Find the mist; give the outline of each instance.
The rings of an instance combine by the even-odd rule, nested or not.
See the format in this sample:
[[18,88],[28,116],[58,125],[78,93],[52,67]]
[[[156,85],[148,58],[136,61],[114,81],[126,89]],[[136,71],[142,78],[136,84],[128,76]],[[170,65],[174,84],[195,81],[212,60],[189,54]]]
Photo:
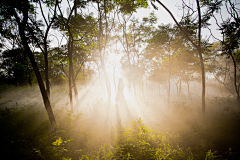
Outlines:
[[234,1],[182,1],[176,4],[159,1],[77,1],[31,1],[27,0],[10,3],[5,0],[0,2],[1,29],[0,34],[0,117],[1,156],[12,159],[115,160],[168,160],[172,159],[186,160],[240,159],[240,125],[240,72],[240,55],[239,4]]

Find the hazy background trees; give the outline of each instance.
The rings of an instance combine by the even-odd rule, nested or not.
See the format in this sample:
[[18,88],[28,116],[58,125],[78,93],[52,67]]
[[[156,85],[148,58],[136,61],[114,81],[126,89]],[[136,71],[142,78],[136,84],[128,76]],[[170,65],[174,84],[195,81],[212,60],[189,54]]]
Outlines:
[[[50,91],[51,86],[57,85],[68,82],[69,98],[70,106],[73,111],[75,103],[81,104],[78,98],[78,85],[90,79],[94,72],[104,79],[103,89],[107,91],[109,104],[113,94],[112,88],[116,91],[118,79],[122,77],[126,79],[129,91],[136,96],[146,96],[147,82],[157,82],[159,95],[164,90],[167,94],[169,106],[171,102],[172,87],[176,89],[177,98],[181,100],[183,84],[187,85],[188,99],[191,99],[190,89],[189,85],[193,82],[202,81],[202,109],[205,113],[205,76],[214,77],[231,92],[239,100],[239,31],[239,13],[238,4],[233,1],[194,1],[190,3],[183,1],[180,10],[182,14],[179,23],[172,15],[174,24],[161,24],[161,15],[150,14],[141,19],[132,15],[139,8],[151,7],[161,9],[159,4],[164,7],[171,14],[170,10],[160,1],[153,2],[143,1],[81,1],[77,0],[71,1],[57,1],[53,0],[41,1],[25,1],[13,3],[3,0],[1,4],[1,80],[1,84],[22,85],[30,85],[38,83],[46,107],[53,122],[55,121],[51,112]],[[216,36],[203,37],[202,30],[210,30],[211,20],[216,20],[222,39],[212,40]],[[228,16],[220,21],[216,17],[226,7]],[[117,55],[121,57],[120,61],[110,62],[109,55]],[[111,74],[107,69],[109,65],[113,67]],[[117,77],[116,65],[121,67]],[[114,83],[110,83],[113,78]]]

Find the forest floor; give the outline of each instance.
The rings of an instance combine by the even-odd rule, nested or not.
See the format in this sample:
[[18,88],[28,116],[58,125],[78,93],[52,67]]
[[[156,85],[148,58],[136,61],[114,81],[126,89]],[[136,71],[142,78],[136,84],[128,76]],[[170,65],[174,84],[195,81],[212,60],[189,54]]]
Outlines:
[[[97,80],[93,80],[88,86],[79,86],[78,98],[80,102],[74,101],[74,112],[70,111],[68,99],[67,86],[53,87],[51,93],[51,100],[53,109],[59,128],[58,132],[53,134],[49,132],[50,127],[46,113],[38,87],[24,87],[12,88],[6,91],[0,93],[1,121],[1,128],[5,129],[1,136],[6,138],[3,141],[5,149],[1,152],[8,156],[14,156],[12,153],[21,157],[31,157],[28,159],[54,159],[59,158],[88,159],[162,159],[204,159],[235,159],[240,157],[240,109],[238,104],[232,97],[207,97],[207,104],[206,115],[202,119],[201,108],[201,101],[197,98],[192,97],[189,102],[188,96],[172,99],[171,104],[167,106],[167,97],[163,93],[159,94],[149,91],[143,95],[140,91],[136,93],[125,91],[125,103],[115,103],[113,97],[110,104],[106,101],[107,97],[106,93],[103,89],[101,81]],[[30,134],[35,136],[31,138],[25,136]],[[41,132],[38,133],[39,128],[41,128]]]

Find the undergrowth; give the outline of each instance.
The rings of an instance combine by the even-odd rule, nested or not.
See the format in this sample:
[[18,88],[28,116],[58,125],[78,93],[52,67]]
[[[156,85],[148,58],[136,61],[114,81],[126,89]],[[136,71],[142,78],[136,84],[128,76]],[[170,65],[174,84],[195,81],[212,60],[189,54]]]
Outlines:
[[[213,110],[205,116],[203,121],[198,113],[194,111],[190,104],[176,102],[172,104],[172,112],[171,116],[166,116],[166,124],[161,124],[145,125],[142,119],[138,118],[129,123],[128,127],[124,127],[119,120],[118,126],[111,126],[106,130],[91,123],[85,118],[83,113],[73,113],[66,108],[54,109],[54,113],[57,121],[56,130],[52,130],[44,107],[28,106],[18,106],[11,108],[0,108],[0,116],[1,156],[10,159],[63,159],[100,160],[168,160],[172,159],[183,160],[189,160],[236,159],[240,158],[238,151],[240,150],[239,139],[240,130],[239,125],[239,113],[232,108],[226,108],[231,101],[225,99],[221,99],[221,104],[217,101],[213,100],[207,105]],[[223,107],[217,111],[213,111],[215,106],[219,108],[220,104]]]

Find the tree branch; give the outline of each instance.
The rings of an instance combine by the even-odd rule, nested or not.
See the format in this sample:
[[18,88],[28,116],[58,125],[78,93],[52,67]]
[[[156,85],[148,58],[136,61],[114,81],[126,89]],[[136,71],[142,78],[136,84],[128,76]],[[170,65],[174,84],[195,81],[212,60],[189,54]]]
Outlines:
[[197,50],[198,48],[198,47],[186,33],[179,24],[171,12],[163,3],[158,0],[156,0],[170,15],[176,24],[185,36],[192,44]]

